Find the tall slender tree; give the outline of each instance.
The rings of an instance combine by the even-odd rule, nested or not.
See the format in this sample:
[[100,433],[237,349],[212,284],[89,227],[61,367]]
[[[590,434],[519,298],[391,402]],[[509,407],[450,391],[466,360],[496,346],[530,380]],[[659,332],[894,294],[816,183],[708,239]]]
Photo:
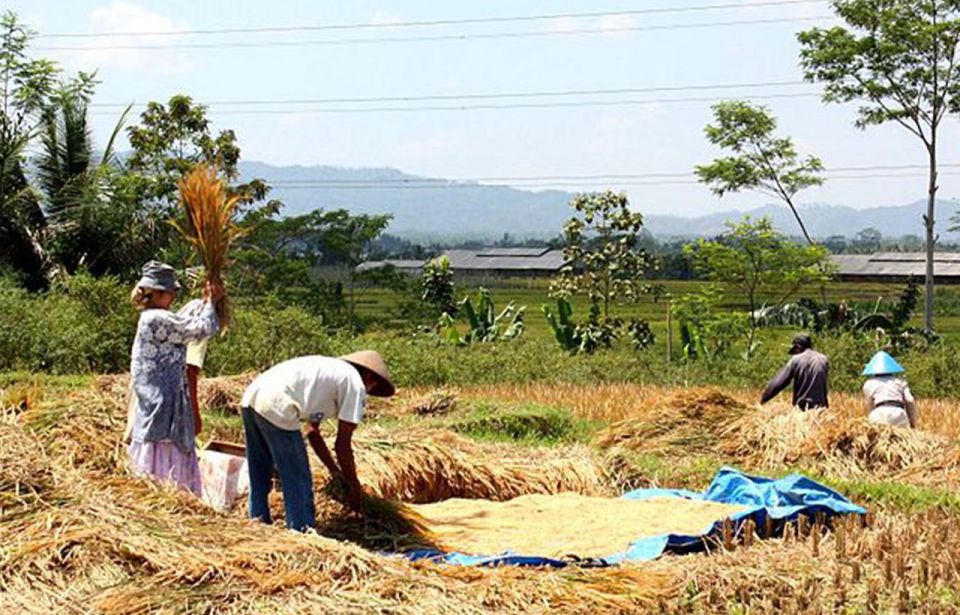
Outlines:
[[924,327],[931,331],[934,326],[934,291],[935,213],[938,166],[939,130],[946,114],[959,108],[957,74],[957,47],[960,40],[960,0],[832,0],[833,9],[846,25],[827,29],[816,28],[797,34],[801,46],[800,59],[806,80],[824,84],[823,101],[830,103],[860,102],[856,126],[860,128],[894,122],[922,141],[928,161],[927,202],[924,216],[926,259]]
[[821,185],[823,181],[819,174],[823,167],[821,161],[814,156],[800,157],[791,138],[776,136],[777,120],[766,108],[753,105],[745,101],[734,100],[720,102],[713,106],[714,122],[706,126],[705,133],[710,142],[729,151],[730,155],[715,160],[710,164],[697,166],[695,171],[701,182],[706,184],[719,196],[742,190],[753,190],[780,200],[789,207],[805,239],[810,245],[814,243],[793,200],[795,195],[804,188]]

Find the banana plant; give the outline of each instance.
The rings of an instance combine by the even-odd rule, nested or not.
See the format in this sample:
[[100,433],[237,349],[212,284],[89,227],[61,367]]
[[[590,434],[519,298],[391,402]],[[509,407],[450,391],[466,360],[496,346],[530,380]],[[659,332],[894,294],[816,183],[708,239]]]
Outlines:
[[457,321],[448,313],[442,314],[437,325],[442,339],[454,345],[468,345],[474,343],[486,343],[518,338],[525,331],[523,318],[526,306],[517,307],[514,302],[510,302],[503,310],[497,312],[489,290],[482,288],[478,290],[476,306],[469,296],[464,298],[458,305],[458,311],[465,319],[469,329],[462,335],[457,327]]
[[578,348],[579,344],[576,334],[577,325],[572,318],[573,312],[571,304],[567,299],[561,297],[557,299],[557,309],[556,313],[552,312],[548,305],[541,305],[541,310],[544,314],[549,325],[557,341],[564,350],[573,352]]

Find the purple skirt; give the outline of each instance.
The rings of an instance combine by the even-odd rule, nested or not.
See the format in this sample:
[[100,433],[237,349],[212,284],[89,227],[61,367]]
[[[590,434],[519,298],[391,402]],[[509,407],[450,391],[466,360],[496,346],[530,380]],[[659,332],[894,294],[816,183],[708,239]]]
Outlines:
[[202,480],[196,453],[192,451],[188,454],[183,452],[172,441],[146,442],[131,441],[128,449],[132,471],[136,474],[142,476],[151,476],[163,482],[171,483],[200,497],[202,496]]

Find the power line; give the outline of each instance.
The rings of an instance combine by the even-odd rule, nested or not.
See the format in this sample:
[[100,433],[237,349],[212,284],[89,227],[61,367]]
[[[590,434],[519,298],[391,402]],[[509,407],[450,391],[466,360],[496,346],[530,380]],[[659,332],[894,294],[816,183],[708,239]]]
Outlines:
[[791,17],[678,24],[669,24],[599,28],[578,28],[565,30],[451,34],[422,36],[366,38],[351,38],[289,41],[283,40],[261,41],[229,41],[214,43],[121,44],[78,46],[53,46],[37,47],[37,51],[70,51],[74,52],[112,50],[220,49],[233,48],[288,47],[392,43],[509,39],[538,37],[627,33],[632,32],[694,29],[818,21],[833,19],[832,15],[805,17]]
[[[600,107],[637,106],[657,104],[696,103],[706,103],[715,102],[719,97],[707,97],[665,98],[604,101],[566,101],[535,103],[477,104],[418,106],[404,106],[316,108],[288,109],[229,109],[221,110],[211,109],[212,115],[251,115],[255,116],[321,114],[327,113],[342,114],[443,111],[503,110]],[[802,92],[800,93],[766,94],[751,95],[750,100],[765,100],[821,97],[819,92]],[[116,115],[108,112],[93,111],[94,115]]]
[[[283,190],[298,189],[433,189],[462,188],[469,189],[499,187],[473,182],[492,181],[515,182],[519,188],[546,188],[560,186],[606,186],[612,183],[617,186],[678,185],[691,185],[701,183],[689,172],[677,173],[624,174],[614,175],[569,175],[518,177],[496,177],[449,180],[423,178],[370,180],[264,180],[271,186]],[[918,177],[927,176],[924,172],[910,173],[871,173],[880,170],[903,171],[913,169],[923,169],[926,165],[875,165],[860,167],[837,167],[825,172],[828,180],[849,180]],[[946,163],[938,166],[948,169],[960,169],[960,163]],[[941,175],[960,175],[960,170],[940,172]],[[856,175],[829,175],[834,172],[856,172]]]
[[[635,88],[582,89],[520,92],[412,95],[369,97],[325,98],[281,99],[235,99],[203,101],[202,104],[210,106],[286,105],[301,104],[324,104],[401,102],[503,99],[513,99],[602,95],[713,90],[740,89],[751,89],[763,87],[783,87],[807,85],[804,81],[793,80],[724,84],[708,84]],[[89,108],[125,108],[129,103],[110,102],[112,103],[90,103]]]
[[271,33],[336,31],[347,30],[422,27],[539,21],[561,19],[569,19],[699,12],[730,9],[748,9],[764,7],[776,7],[809,4],[822,4],[824,0],[769,0],[764,2],[710,4],[682,7],[662,7],[645,9],[593,12],[542,14],[521,16],[501,16],[470,18],[410,21],[400,22],[366,23],[227,28],[171,30],[165,31],[122,31],[85,33],[71,32],[41,34],[36,38],[100,38],[120,36],[184,36]]

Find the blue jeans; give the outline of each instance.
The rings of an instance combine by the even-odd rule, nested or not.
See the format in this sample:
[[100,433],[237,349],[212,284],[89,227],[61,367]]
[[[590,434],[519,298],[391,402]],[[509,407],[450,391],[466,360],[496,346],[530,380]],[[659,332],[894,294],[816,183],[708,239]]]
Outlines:
[[242,408],[242,414],[246,443],[246,457],[250,480],[249,517],[270,524],[271,520],[268,497],[272,484],[272,470],[276,468],[281,484],[284,501],[286,526],[290,529],[301,531],[315,526],[315,509],[313,495],[312,475],[308,461],[305,443],[300,431],[283,430],[273,425],[250,408]]

